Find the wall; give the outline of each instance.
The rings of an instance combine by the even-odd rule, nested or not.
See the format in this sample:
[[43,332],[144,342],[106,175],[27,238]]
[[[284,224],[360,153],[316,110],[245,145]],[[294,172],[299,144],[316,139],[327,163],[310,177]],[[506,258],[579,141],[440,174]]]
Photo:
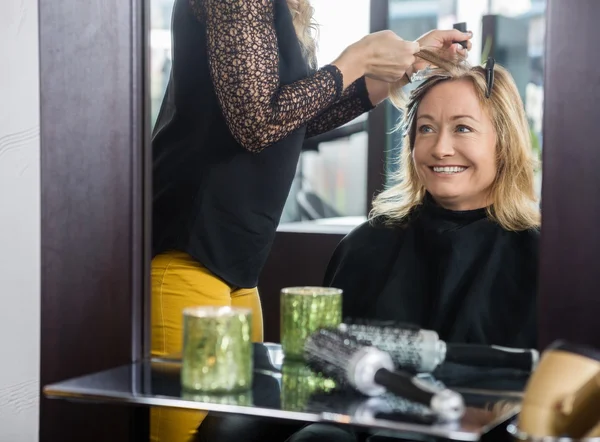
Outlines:
[[0,442],[31,442],[38,441],[40,325],[40,175],[38,39],[38,5],[36,0],[10,0],[0,2],[0,97],[0,346],[2,365],[0,369]]
[[[598,74],[600,70],[600,59],[597,55],[597,43],[600,39],[598,20],[600,16],[600,3],[596,0],[579,0],[575,2],[548,0],[543,137],[543,221],[540,256],[539,347],[543,348],[558,339],[600,348],[600,298],[598,294],[598,270],[600,266],[600,231],[598,227],[600,219],[599,177],[600,155],[598,136],[600,85]],[[573,29],[577,29],[578,43],[574,45],[567,41]]]
[[[145,175],[147,122],[145,106],[146,81],[145,0],[108,0],[100,1],[47,0],[39,2],[41,212],[41,269],[40,382],[42,386],[126,364],[144,355],[143,295],[149,281],[149,263],[146,208],[149,175]],[[40,442],[120,442],[147,441],[148,413],[146,408],[85,404],[42,398],[40,402]]]

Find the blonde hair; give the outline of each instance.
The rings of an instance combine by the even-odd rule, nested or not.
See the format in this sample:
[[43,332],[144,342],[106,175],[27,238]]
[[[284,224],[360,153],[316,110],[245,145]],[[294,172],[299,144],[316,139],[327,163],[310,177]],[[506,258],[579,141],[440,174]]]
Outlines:
[[317,68],[317,61],[316,57],[318,28],[314,18],[314,9],[311,5],[309,0],[297,0],[297,2],[287,2],[292,14],[294,27],[300,43],[303,53],[311,68]]
[[485,68],[480,66],[471,67],[463,60],[450,60],[441,58],[435,53],[424,50],[417,55],[436,67],[426,81],[413,91],[405,106],[401,90],[397,89],[391,91],[391,101],[397,107],[404,107],[404,116],[400,126],[404,132],[404,147],[401,154],[399,171],[394,177],[396,184],[381,193],[375,198],[370,218],[380,217],[389,225],[404,224],[414,209],[421,205],[426,194],[426,189],[419,179],[412,157],[416,134],[416,116],[419,105],[425,96],[438,84],[444,81],[453,81],[465,78],[472,83],[480,104],[492,121],[496,132],[497,173],[491,188],[491,197],[492,205],[486,208],[488,217],[507,231],[521,231],[539,227],[540,223],[540,212],[534,185],[535,169],[537,162],[533,154],[529,127],[523,104],[513,78],[506,69],[496,64],[494,71],[494,82],[490,97],[486,98],[487,85]]

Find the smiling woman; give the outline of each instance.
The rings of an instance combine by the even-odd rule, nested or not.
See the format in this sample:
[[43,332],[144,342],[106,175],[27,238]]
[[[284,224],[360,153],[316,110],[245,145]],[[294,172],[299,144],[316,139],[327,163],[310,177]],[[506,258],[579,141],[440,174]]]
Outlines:
[[497,172],[496,161],[496,131],[490,118],[479,104],[472,82],[464,79],[453,82],[444,82],[433,89],[422,101],[417,116],[415,142],[413,155],[416,172],[420,180],[440,205],[453,210],[470,210],[491,205],[491,190]]
[[[485,68],[443,59],[432,53],[423,50],[419,56],[438,67],[429,73],[429,78],[414,91],[405,106],[399,93],[393,94],[393,102],[398,107],[405,107],[405,119],[400,126],[406,135],[405,146],[400,157],[400,166],[395,179],[398,184],[381,193],[374,201],[372,217],[382,217],[389,224],[402,223],[415,208],[422,203],[428,192],[441,207],[453,210],[485,209],[489,218],[511,232],[540,227],[540,214],[534,179],[536,161],[531,143],[528,124],[523,104],[513,78],[507,70],[497,64],[493,69],[495,80],[488,86]],[[491,85],[490,97],[486,96]]]
[[446,342],[462,342],[528,348],[536,347],[536,313],[537,271],[540,216],[534,188],[534,160],[523,105],[511,75],[501,66],[493,66],[494,81],[483,66],[470,67],[466,63],[444,60],[424,51],[418,55],[436,67],[425,82],[414,90],[404,109],[405,119],[400,127],[405,135],[397,184],[375,198],[370,221],[357,228],[344,239],[334,254],[327,271],[326,284],[344,290],[343,317],[404,322],[435,330]]

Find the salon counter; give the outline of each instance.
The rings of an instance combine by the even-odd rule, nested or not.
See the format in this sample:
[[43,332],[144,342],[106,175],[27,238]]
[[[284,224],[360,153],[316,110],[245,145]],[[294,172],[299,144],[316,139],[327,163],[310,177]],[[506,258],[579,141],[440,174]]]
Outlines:
[[360,225],[367,221],[367,216],[349,216],[347,217],[343,217],[325,218],[309,221],[281,223],[278,227],[277,232],[300,233],[329,234],[346,235]]
[[126,404],[144,406],[156,406],[209,411],[218,414],[232,414],[304,422],[327,422],[353,426],[368,432],[402,438],[419,435],[462,441],[476,441],[493,430],[507,425],[518,413],[521,396],[526,380],[524,374],[493,372],[468,373],[456,367],[422,379],[427,382],[440,382],[462,393],[468,409],[459,423],[438,423],[425,407],[390,396],[367,398],[350,393],[331,391],[331,381],[317,378],[301,363],[284,363],[280,346],[276,344],[254,344],[254,378],[252,391],[230,396],[213,396],[183,392],[180,387],[180,375],[181,361],[177,356],[160,359],[155,358],[45,386],[44,393],[49,398],[90,403]]

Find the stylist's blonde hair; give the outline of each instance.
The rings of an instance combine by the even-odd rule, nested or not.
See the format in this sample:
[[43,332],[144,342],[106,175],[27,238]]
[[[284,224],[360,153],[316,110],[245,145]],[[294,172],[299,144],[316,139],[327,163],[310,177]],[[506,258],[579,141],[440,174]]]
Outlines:
[[300,0],[294,1],[288,0],[288,5],[292,14],[294,27],[305,57],[313,69],[317,67],[316,53],[317,47],[316,41],[318,28],[314,20],[314,9],[311,5],[309,0]]
[[443,59],[434,53],[425,50],[417,55],[437,67],[426,81],[413,91],[405,106],[400,90],[392,90],[391,97],[393,104],[404,109],[404,117],[400,127],[405,131],[404,144],[401,155],[399,170],[394,178],[395,185],[379,194],[374,200],[371,218],[380,218],[390,225],[400,225],[404,223],[413,210],[422,204],[426,191],[417,174],[412,156],[416,134],[416,116],[419,105],[425,96],[440,82],[466,79],[472,83],[480,103],[491,119],[496,131],[497,173],[491,189],[492,205],[487,208],[488,218],[496,222],[507,231],[521,231],[539,227],[540,223],[540,213],[534,183],[536,161],[533,154],[529,127],[522,101],[513,79],[507,70],[496,64],[494,71],[495,78],[490,98],[486,98],[486,75],[485,68],[480,66],[471,67],[464,61],[449,60]]

